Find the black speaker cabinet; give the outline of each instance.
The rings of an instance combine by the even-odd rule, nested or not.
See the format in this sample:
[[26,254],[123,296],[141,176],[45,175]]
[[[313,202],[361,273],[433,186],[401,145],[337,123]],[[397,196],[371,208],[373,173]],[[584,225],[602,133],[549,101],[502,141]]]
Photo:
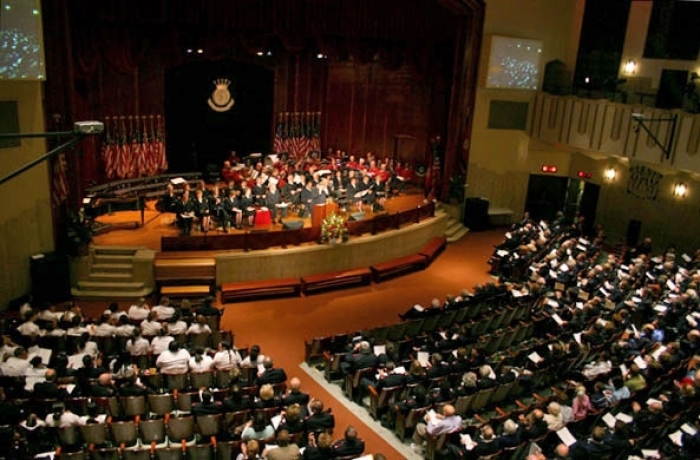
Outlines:
[[32,285],[33,302],[37,305],[45,302],[54,303],[66,301],[70,299],[70,270],[67,256],[54,252],[35,254],[30,259],[30,269]]
[[488,227],[488,211],[489,203],[487,200],[480,198],[468,198],[465,200],[464,219],[464,225],[472,231],[486,230]]
[[353,212],[355,213],[351,213],[348,220],[351,221],[360,221],[365,219],[365,212]]
[[297,230],[303,228],[304,224],[303,220],[299,220],[295,219],[294,220],[290,220],[284,221],[282,226],[284,230]]

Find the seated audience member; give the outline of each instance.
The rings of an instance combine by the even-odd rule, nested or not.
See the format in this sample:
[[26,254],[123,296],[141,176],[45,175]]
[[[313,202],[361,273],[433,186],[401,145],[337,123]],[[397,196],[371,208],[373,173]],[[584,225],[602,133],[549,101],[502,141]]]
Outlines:
[[140,327],[143,335],[148,336],[155,336],[162,329],[162,325],[158,316],[156,312],[151,311],[148,315],[147,318],[140,323]]
[[274,389],[271,384],[265,384],[260,387],[259,392],[258,398],[255,399],[255,408],[277,408],[281,407],[281,399],[275,394]]
[[345,431],[344,438],[333,443],[332,447],[335,457],[345,457],[354,456],[359,457],[365,451],[365,442],[358,437],[357,430],[352,426],[348,426]]
[[189,368],[190,372],[199,373],[208,372],[212,370],[214,364],[212,359],[205,351],[203,347],[196,347],[194,351],[195,355],[190,358],[189,363]]
[[120,316],[116,328],[116,337],[129,337],[133,336],[136,326],[132,325],[129,318],[126,316]]
[[175,336],[179,335],[186,334],[188,327],[187,323],[183,319],[182,321],[182,316],[180,312],[176,312],[171,318],[168,322],[168,331],[170,335]]
[[57,381],[57,372],[53,369],[47,369],[44,374],[45,380],[34,384],[32,397],[36,399],[62,399],[66,397],[67,393],[65,389],[58,386]]
[[548,424],[544,419],[544,415],[543,411],[539,409],[535,409],[526,416],[522,414],[518,417],[523,427],[523,434],[530,440],[541,438],[548,433]]
[[424,442],[426,435],[439,436],[444,433],[451,433],[460,430],[462,426],[462,420],[461,416],[455,414],[455,408],[450,404],[446,404],[442,410],[442,414],[434,414],[436,420],[431,423],[428,423],[429,414],[426,414],[426,423],[420,422],[417,424],[413,435],[413,440],[419,447]]
[[370,343],[366,341],[362,341],[356,344],[355,344],[352,350],[345,354],[344,359],[340,364],[341,371],[345,374],[349,374],[361,369],[372,368],[376,368],[379,363],[378,357],[374,355]]
[[564,427],[565,424],[562,413],[562,407],[559,403],[555,402],[551,402],[547,408],[547,412],[544,416],[544,419],[550,431],[556,431]]
[[137,303],[133,305],[129,308],[127,313],[130,320],[138,322],[145,320],[150,312],[150,307],[146,304],[146,299],[142,297],[138,301]]
[[303,427],[304,419],[302,415],[302,405],[295,403],[290,405],[284,410],[281,413],[282,417],[277,430],[286,429],[290,434],[294,434],[303,432],[304,426]]
[[188,372],[189,368],[190,354],[185,349],[181,349],[179,343],[176,341],[172,341],[169,345],[167,350],[161,353],[156,360],[156,366],[162,374],[184,374]]
[[237,350],[232,350],[231,344],[225,340],[219,343],[217,351],[213,358],[213,363],[216,370],[229,370],[232,368],[239,366],[242,361],[241,357]]
[[28,354],[26,349],[22,347],[16,347],[12,356],[8,358],[4,363],[0,364],[0,374],[6,376],[17,377],[24,376],[27,370],[30,366],[30,363],[28,359]]
[[124,382],[118,387],[118,392],[120,396],[146,396],[155,392],[140,382],[138,375],[134,372],[133,368],[127,368],[123,376]]
[[266,440],[272,438],[274,435],[274,429],[264,412],[255,412],[253,419],[246,423],[241,436],[242,440],[247,441],[252,439],[259,440]]
[[169,334],[169,328],[166,322],[164,326],[160,329],[155,337],[151,341],[150,345],[151,349],[151,353],[155,356],[160,355],[163,351],[167,350],[170,343],[176,339],[173,336]]
[[573,445],[572,453],[574,458],[607,458],[614,453],[615,450],[613,445],[607,441],[607,428],[598,425],[593,428],[590,437],[583,441],[578,442]]
[[632,364],[629,369],[629,371],[626,380],[625,378],[624,386],[628,388],[631,393],[645,389],[647,385],[646,381],[644,377],[641,372],[640,368],[636,364]]
[[206,334],[211,334],[211,329],[207,323],[206,318],[202,315],[197,315],[193,324],[188,328],[186,333],[187,335]]
[[218,317],[223,314],[223,309],[219,309],[213,306],[214,298],[212,297],[207,297],[204,301],[202,305],[195,311],[196,315],[201,315],[205,317],[209,317],[213,316]]
[[513,448],[521,444],[521,428],[514,420],[508,419],[503,423],[502,432],[501,436],[498,437],[499,446],[502,448]]
[[498,386],[498,381],[494,378],[495,374],[492,369],[490,365],[484,365],[479,368],[479,378],[477,381],[477,385],[479,389],[485,389],[492,388]]
[[302,408],[302,415],[305,416],[307,411],[306,407],[309,403],[309,394],[301,391],[301,382],[299,378],[295,377],[290,379],[288,392],[282,397],[282,405],[288,407],[294,404],[299,404]]
[[574,399],[572,404],[573,416],[575,420],[581,420],[585,419],[589,412],[592,408],[591,406],[590,399],[586,393],[585,386],[581,385],[576,387],[576,395]]
[[480,428],[478,435],[474,439],[475,444],[470,451],[466,448],[462,451],[465,459],[478,459],[483,456],[493,455],[501,450],[500,439],[496,437],[493,428],[488,424]]
[[21,324],[17,327],[17,332],[19,332],[22,336],[30,338],[35,338],[44,335],[45,332],[42,330],[36,322],[38,318],[38,314],[35,312],[30,310],[26,317],[26,321]]
[[260,450],[258,441],[253,439],[249,440],[244,446],[246,447],[241,446],[241,453],[237,454],[236,460],[261,460],[262,458]]
[[226,412],[234,412],[252,409],[255,406],[248,396],[244,395],[240,385],[236,383],[230,386],[228,396],[223,402],[223,405]]
[[222,413],[222,407],[214,401],[212,393],[208,391],[202,391],[202,398],[201,402],[195,405],[192,410],[193,415],[197,416],[204,415],[214,415]]
[[273,368],[273,362],[272,357],[268,356],[264,358],[263,363],[264,371],[260,373],[255,381],[255,385],[260,386],[266,384],[276,384],[286,382],[287,376],[283,368]]
[[309,436],[308,443],[302,457],[305,460],[329,460],[334,457],[334,452],[332,446],[332,436],[327,433],[322,433],[316,436],[312,432]]
[[301,454],[298,446],[291,442],[290,434],[286,429],[282,429],[277,433],[276,442],[277,447],[264,450],[263,455],[268,460],[297,460],[301,458]]
[[93,335],[97,337],[108,337],[115,336],[117,332],[116,323],[118,319],[111,319],[110,314],[103,314],[97,318],[94,327],[93,331]]
[[80,417],[72,412],[62,403],[57,403],[52,406],[52,412],[48,414],[45,420],[46,427],[66,428],[72,426],[78,426],[81,422]]
[[162,297],[159,305],[152,307],[151,311],[157,313],[159,321],[167,321],[175,314],[176,310],[173,306],[170,305],[170,299],[167,297]]
[[310,403],[310,415],[304,420],[304,431],[308,433],[314,433],[330,429],[332,430],[335,426],[335,420],[333,414],[327,411],[324,411],[324,405],[322,401],[313,398]]
[[100,375],[97,382],[90,387],[90,395],[93,396],[102,397],[115,396],[117,393],[114,382],[110,373],[105,372]]
[[131,339],[126,342],[126,348],[132,356],[143,356],[147,355],[151,353],[151,348],[150,343],[147,339],[142,336],[142,332],[140,328],[136,328],[133,335]]
[[256,345],[252,345],[249,349],[248,354],[243,360],[240,365],[240,367],[256,367],[259,365],[263,364],[265,356],[261,354],[260,346]]

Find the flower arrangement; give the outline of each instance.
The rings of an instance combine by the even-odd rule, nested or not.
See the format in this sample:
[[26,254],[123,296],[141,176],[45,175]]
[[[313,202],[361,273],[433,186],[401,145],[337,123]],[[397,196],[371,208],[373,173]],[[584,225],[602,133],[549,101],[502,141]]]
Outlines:
[[334,213],[331,214],[322,221],[321,232],[321,243],[329,243],[341,241],[345,242],[349,239],[349,234],[347,226],[346,219],[339,215]]
[[81,251],[85,249],[92,240],[95,232],[93,227],[94,219],[86,215],[84,208],[80,208],[77,212],[70,212],[68,218],[66,230],[68,250],[71,255],[79,255]]

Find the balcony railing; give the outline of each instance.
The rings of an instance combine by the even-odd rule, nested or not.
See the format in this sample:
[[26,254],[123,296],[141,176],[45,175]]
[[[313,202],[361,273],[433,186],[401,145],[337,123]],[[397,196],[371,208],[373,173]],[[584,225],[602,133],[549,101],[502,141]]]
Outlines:
[[[625,157],[647,163],[661,165],[681,170],[700,172],[700,115],[676,110],[659,109],[642,105],[625,104],[604,99],[588,99],[575,96],[561,96],[544,93],[537,93],[530,128],[530,136],[552,143],[559,143],[584,150],[604,153],[612,156]],[[641,119],[644,127],[638,126]],[[671,121],[675,116],[675,124]]]

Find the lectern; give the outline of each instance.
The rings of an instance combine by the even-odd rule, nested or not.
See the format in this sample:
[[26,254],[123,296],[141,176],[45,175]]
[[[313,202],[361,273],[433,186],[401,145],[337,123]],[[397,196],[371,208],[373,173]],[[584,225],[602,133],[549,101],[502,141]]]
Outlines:
[[312,227],[321,227],[324,219],[330,215],[338,212],[338,207],[337,203],[333,202],[328,202],[324,204],[317,204],[313,206],[312,213]]

